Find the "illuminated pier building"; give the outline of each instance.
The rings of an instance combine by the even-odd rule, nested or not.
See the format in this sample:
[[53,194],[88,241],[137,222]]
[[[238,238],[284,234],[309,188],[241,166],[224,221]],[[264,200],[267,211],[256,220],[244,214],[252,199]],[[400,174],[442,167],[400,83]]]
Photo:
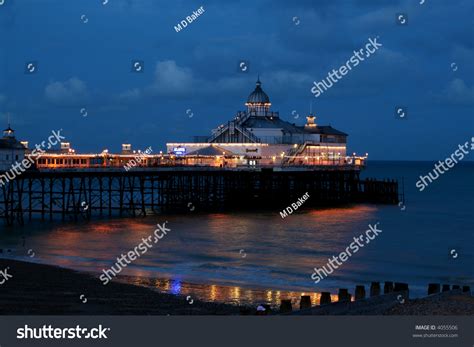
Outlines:
[[316,117],[311,114],[306,117],[306,124],[299,126],[281,119],[278,112],[270,111],[271,104],[270,99],[263,90],[261,81],[257,80],[255,89],[249,96],[245,105],[247,107],[246,111],[239,111],[233,119],[213,130],[210,137],[196,137],[197,142],[189,143],[167,143],[167,150],[169,154],[189,157],[188,163],[213,165],[212,160],[222,166],[299,166],[344,165],[363,165],[364,157],[346,156],[347,134],[330,126],[321,126],[316,123]]
[[19,163],[24,159],[27,143],[18,141],[14,135],[14,130],[10,127],[9,123],[8,126],[3,132],[3,136],[0,140],[0,171],[6,171],[10,169],[15,163]]
[[[166,143],[167,149],[164,153],[160,151],[150,151],[144,152],[133,150],[131,144],[122,144],[122,152],[113,153],[106,149],[99,153],[77,153],[68,142],[62,142],[59,150],[49,150],[38,157],[34,157],[37,169],[66,169],[111,168],[121,169],[133,162],[132,167],[144,168],[185,166],[194,168],[205,167],[232,169],[253,169],[264,168],[287,169],[296,168],[300,169],[339,168],[358,169],[364,166],[366,156],[347,155],[347,134],[330,126],[321,126],[316,123],[316,118],[312,113],[306,117],[306,124],[299,125],[283,120],[278,113],[270,110],[271,105],[270,98],[263,90],[261,81],[257,80],[254,91],[250,94],[245,105],[247,110],[238,112],[233,119],[213,130],[210,136],[197,136],[193,142]],[[1,157],[5,161],[1,163],[7,168],[6,159],[10,162],[13,158],[31,155],[30,151],[14,140],[13,131],[9,128],[0,144],[5,143],[5,152]],[[6,152],[6,146],[11,152],[11,145],[15,147],[14,153]]]

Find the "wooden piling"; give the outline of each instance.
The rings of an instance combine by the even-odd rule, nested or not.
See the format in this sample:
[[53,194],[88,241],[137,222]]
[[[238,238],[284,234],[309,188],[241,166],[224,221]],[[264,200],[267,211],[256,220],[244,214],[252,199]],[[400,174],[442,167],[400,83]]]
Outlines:
[[393,291],[396,292],[404,291],[405,289],[408,285],[404,283],[396,282],[395,282]]
[[338,301],[341,302],[348,302],[351,300],[351,296],[348,291],[348,289],[344,288],[340,288],[338,294]]
[[365,299],[366,294],[365,290],[365,286],[363,285],[357,285],[355,289],[355,300],[360,300]]
[[291,299],[283,299],[281,300],[280,309],[280,313],[287,313],[292,312],[292,306]]
[[384,285],[384,294],[387,294],[393,292],[394,288],[393,286],[393,282],[386,281]]
[[372,282],[371,284],[370,291],[370,295],[371,297],[380,295],[380,290],[381,290],[379,282]]
[[409,296],[409,287],[407,283],[402,283],[396,282],[394,285],[394,292],[406,292],[406,297],[408,300]]
[[436,283],[430,283],[428,286],[428,295],[435,294],[439,293],[440,291],[440,284]]
[[309,295],[302,295],[300,301],[300,309],[306,309],[311,308],[311,299]]
[[320,301],[320,305],[330,304],[331,302],[331,296],[330,292],[322,292],[321,294]]

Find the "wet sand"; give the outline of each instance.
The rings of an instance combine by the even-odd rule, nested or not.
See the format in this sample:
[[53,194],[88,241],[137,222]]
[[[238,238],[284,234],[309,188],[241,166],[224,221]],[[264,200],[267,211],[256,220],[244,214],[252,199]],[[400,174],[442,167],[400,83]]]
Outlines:
[[240,310],[237,306],[215,303],[208,303],[197,300],[186,300],[186,297],[160,293],[147,288],[123,283],[112,282],[104,286],[97,276],[54,266],[25,262],[1,258],[0,263],[0,271],[8,267],[8,274],[14,276],[0,286],[0,314],[5,315],[169,315],[234,315],[239,314]]

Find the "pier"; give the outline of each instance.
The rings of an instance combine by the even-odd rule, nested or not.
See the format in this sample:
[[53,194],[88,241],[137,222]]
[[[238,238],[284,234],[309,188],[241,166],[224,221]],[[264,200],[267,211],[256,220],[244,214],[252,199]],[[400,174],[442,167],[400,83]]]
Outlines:
[[397,180],[360,180],[359,170],[341,167],[337,168],[276,168],[242,169],[202,167],[162,167],[160,168],[137,168],[129,171],[109,169],[69,170],[35,170],[27,171],[0,187],[0,216],[7,225],[22,224],[33,219],[70,221],[87,220],[94,216],[101,217],[136,217],[167,212],[175,212],[271,209],[276,213],[307,192],[310,197],[305,204],[305,208],[356,203],[372,203],[395,204],[400,200]]
[[61,142],[65,137],[56,130],[45,142],[30,148],[27,141],[18,141],[10,125],[5,129],[0,154],[4,159],[0,164],[0,217],[9,225],[22,224],[33,219],[71,221],[88,220],[94,217],[134,217],[173,212],[186,213],[204,211],[208,212],[245,210],[258,211],[265,209],[277,213],[295,203],[302,196],[306,196],[304,208],[310,208],[359,203],[395,204],[403,200],[397,180],[360,179],[360,172],[366,165],[368,154],[348,153],[347,142],[348,134],[329,125],[318,124],[316,115],[310,111],[303,125],[285,121],[278,112],[272,111],[270,97],[263,91],[261,80],[257,79],[255,87],[245,102],[246,110],[237,112],[233,118],[213,129],[209,135],[195,137],[192,142],[171,142],[166,144],[166,151],[154,152],[151,145],[145,151],[133,149],[131,143],[123,143],[120,153],[105,149],[98,153],[82,153],[72,148],[70,142]]

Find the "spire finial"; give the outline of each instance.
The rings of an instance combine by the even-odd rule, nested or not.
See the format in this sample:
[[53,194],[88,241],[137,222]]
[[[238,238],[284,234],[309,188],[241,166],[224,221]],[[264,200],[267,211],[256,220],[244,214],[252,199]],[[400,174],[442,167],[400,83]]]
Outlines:
[[8,111],[7,115],[7,119],[8,125],[7,129],[6,129],[3,131],[4,137],[9,137],[13,138],[14,136],[14,130],[11,128],[10,123],[10,114]]

